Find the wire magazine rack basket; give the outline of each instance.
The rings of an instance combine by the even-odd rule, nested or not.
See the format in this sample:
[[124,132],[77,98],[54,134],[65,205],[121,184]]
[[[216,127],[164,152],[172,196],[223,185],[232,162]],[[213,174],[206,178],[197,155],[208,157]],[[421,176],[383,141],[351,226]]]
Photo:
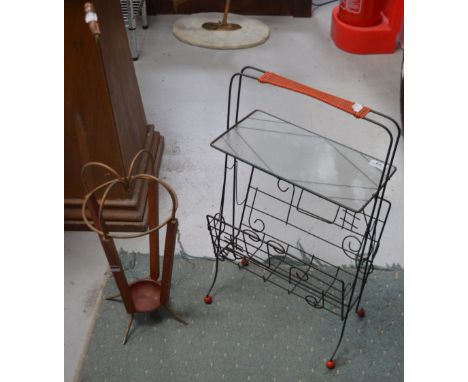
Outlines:
[[[393,162],[401,132],[399,125],[395,120],[375,110],[323,92],[272,73],[248,65],[230,78],[226,131],[212,142],[211,146],[225,154],[221,201],[219,211],[213,215],[207,215],[207,224],[216,260],[214,278],[204,301],[210,305],[213,300],[211,293],[217,280],[219,261],[228,261],[295,296],[302,298],[311,307],[328,311],[342,319],[342,328],[336,345],[325,365],[330,369],[335,368],[335,358],[343,338],[349,314],[354,310],[362,319],[366,313],[360,305],[368,278],[374,269],[373,263],[378,250],[392,204],[384,197],[388,181],[396,171]],[[239,120],[239,110],[243,79],[283,88],[306,95],[332,106],[382,130],[389,140],[384,159],[379,159],[303,128],[264,111],[255,110]],[[235,113],[231,113],[232,93],[236,94]],[[343,266],[343,256],[351,262],[353,266]]]

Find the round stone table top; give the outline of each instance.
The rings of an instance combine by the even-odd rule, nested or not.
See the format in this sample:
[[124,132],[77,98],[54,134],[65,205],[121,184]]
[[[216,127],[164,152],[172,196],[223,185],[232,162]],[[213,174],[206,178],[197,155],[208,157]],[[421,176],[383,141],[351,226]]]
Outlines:
[[179,40],[185,43],[197,46],[215,49],[237,49],[253,47],[262,44],[268,39],[270,32],[269,27],[262,22],[253,18],[243,16],[234,14],[229,14],[228,19],[228,23],[235,23],[240,25],[241,29],[227,31],[219,30],[208,30],[203,28],[202,25],[207,22],[217,22],[221,21],[223,17],[223,13],[199,13],[177,19],[173,27],[173,33]]

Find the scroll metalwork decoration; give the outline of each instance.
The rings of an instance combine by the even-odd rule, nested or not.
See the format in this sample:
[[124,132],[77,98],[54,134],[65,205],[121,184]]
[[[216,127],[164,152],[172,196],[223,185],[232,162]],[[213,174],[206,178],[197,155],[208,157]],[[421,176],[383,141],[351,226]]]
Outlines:
[[[249,257],[254,257],[261,248],[263,245],[265,236],[266,235],[262,234],[262,238],[260,238],[257,232],[249,229],[245,229],[241,231],[243,232],[242,233],[245,245],[245,251]],[[259,245],[254,245],[247,242],[247,238],[251,240],[250,241],[255,243],[259,243]],[[253,247],[256,251],[250,252],[248,247],[249,246]]]
[[[258,232],[263,232],[265,229],[265,223],[262,218],[257,218],[252,222],[252,216],[254,209],[252,206],[250,209],[248,221],[248,225],[254,230]],[[256,192],[254,195],[254,199],[253,203],[255,202],[256,196]],[[258,228],[253,225],[258,225],[256,224],[260,224],[260,227]]]
[[[280,264],[284,260],[286,252],[285,248],[277,241],[273,240],[268,240],[266,243],[268,255],[268,265],[271,266],[271,260],[274,259],[279,258],[279,260]],[[270,249],[272,249],[275,251],[276,255],[271,252]]]
[[308,304],[317,309],[320,309],[324,308],[324,296],[322,292],[322,296],[321,298],[317,298],[317,297],[313,295],[309,295],[305,296],[305,299]]
[[[290,188],[290,183],[287,182],[280,179],[278,179],[277,182],[277,188],[282,192],[287,192]],[[281,181],[282,182],[288,185],[285,189],[281,188],[280,183],[281,185]]]
[[361,240],[357,237],[353,235],[348,235],[343,239],[342,244],[342,249],[345,255],[350,259],[354,261],[359,257],[359,255],[361,248],[362,244]]
[[[289,277],[288,281],[290,284],[294,282],[293,279],[293,277],[300,281],[308,281],[309,277],[308,278],[308,273],[302,269],[294,266],[291,266],[289,269]],[[294,276],[293,274],[294,271]]]

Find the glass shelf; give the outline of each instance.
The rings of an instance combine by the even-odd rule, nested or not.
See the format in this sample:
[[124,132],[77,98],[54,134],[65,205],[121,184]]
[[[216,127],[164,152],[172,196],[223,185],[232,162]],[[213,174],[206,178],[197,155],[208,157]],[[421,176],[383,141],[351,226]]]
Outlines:
[[[213,141],[211,146],[252,166],[291,183],[303,189],[353,211],[360,212],[369,202],[378,190],[384,164],[384,161],[377,159],[262,111],[256,110]],[[389,179],[397,169],[392,166]]]

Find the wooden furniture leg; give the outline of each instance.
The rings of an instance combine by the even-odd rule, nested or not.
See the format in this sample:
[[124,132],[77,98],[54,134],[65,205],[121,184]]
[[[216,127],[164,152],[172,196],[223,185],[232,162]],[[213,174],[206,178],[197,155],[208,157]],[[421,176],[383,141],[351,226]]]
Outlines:
[[[149,227],[155,227],[159,225],[159,199],[158,194],[159,188],[157,182],[149,182],[148,187],[148,206],[149,214],[148,221]],[[155,281],[157,281],[159,277],[159,230],[149,233],[150,257],[150,278]]]
[[164,253],[163,269],[161,291],[161,305],[167,305],[169,301],[170,289],[172,274],[173,261],[175,248],[176,236],[177,229],[178,223],[176,218],[167,224],[167,228],[165,244]]
[[[118,288],[127,312],[132,315],[135,311],[135,307],[131,297],[128,283],[113,239],[104,237],[103,235],[98,235],[103,248]],[[91,216],[96,227],[105,232],[104,222],[101,224],[98,216],[99,206],[95,195],[93,194],[89,199],[88,206]]]

